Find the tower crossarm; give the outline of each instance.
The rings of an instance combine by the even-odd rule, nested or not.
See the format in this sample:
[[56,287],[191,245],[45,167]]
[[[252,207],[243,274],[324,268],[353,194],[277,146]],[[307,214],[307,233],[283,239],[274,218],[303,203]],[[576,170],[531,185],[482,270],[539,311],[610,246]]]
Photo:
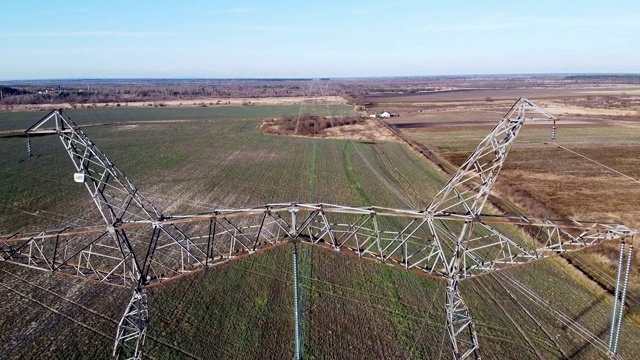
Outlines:
[[[282,203],[235,209],[221,209],[211,213],[172,216],[156,222],[143,220],[121,223],[114,227],[98,226],[60,229],[30,234],[16,234],[0,236],[0,247],[4,260],[45,270],[60,271],[109,283],[124,284],[128,278],[122,270],[120,261],[108,265],[97,260],[116,258],[120,250],[115,242],[108,246],[109,232],[126,232],[126,239],[134,244],[138,241],[136,237],[142,234],[148,247],[155,246],[154,257],[145,260],[146,282],[153,283],[184,275],[200,267],[216,265],[276,246],[292,239],[349,253],[438,277],[446,277],[452,266],[453,253],[458,240],[453,234],[467,223],[469,228],[464,251],[460,252],[459,278],[462,279],[565,252],[578,250],[605,241],[634,237],[638,232],[622,225],[528,218],[511,216],[481,215],[472,218],[465,214],[453,213],[430,215],[420,211],[377,207],[353,207],[329,204]],[[297,213],[296,220],[291,217],[293,211]],[[504,233],[510,228],[510,235]]]
[[[120,234],[137,253],[141,271],[145,276],[143,284],[159,283],[186,274],[203,267],[216,265],[274,247],[293,240],[387,263],[401,268],[439,277],[443,276],[447,263],[438,243],[445,240],[436,231],[445,227],[441,220],[428,217],[422,211],[369,207],[353,207],[329,204],[281,203],[248,208],[220,209],[210,213],[170,216],[157,221],[136,220],[103,227],[68,228],[29,234],[13,234],[0,237],[0,254],[5,261],[50,271],[51,270],[88,278],[111,284],[121,284],[130,277],[119,266],[120,262],[113,264],[97,260],[117,258],[120,250],[110,239],[109,234]],[[449,222],[459,223],[458,216]]]
[[[619,224],[591,223],[581,223],[577,221],[568,221],[563,224],[548,220],[532,220],[530,221],[520,221],[518,225],[528,236],[528,240],[524,242],[516,242],[496,231],[491,234],[493,241],[489,246],[476,246],[472,245],[467,248],[467,255],[473,259],[463,271],[465,278],[507,268],[512,266],[531,262],[552,256],[579,250],[605,242],[632,239],[638,234],[638,230],[633,230]],[[483,227],[490,228],[485,223]]]
[[138,280],[137,275],[132,269],[137,269],[136,260],[130,249],[129,239],[123,231],[108,227],[68,228],[42,232],[34,234],[17,234],[0,238],[0,260],[36,269],[66,274],[115,285],[128,286],[136,284]]

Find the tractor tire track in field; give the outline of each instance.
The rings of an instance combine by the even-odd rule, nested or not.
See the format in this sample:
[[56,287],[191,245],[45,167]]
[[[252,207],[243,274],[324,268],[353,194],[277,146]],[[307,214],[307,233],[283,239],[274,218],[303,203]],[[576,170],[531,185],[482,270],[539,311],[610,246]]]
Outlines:
[[[75,319],[71,316],[62,311],[62,309],[57,309],[46,304],[36,299],[5,284],[0,282],[0,286],[16,294],[17,295],[34,303],[57,315],[62,317],[80,326],[105,338],[111,340],[113,336],[110,336],[103,332],[95,328],[85,324],[81,321]],[[23,337],[21,342],[28,342],[24,346],[20,347],[23,348],[30,343],[29,339]],[[51,319],[46,322],[54,321],[56,319]],[[17,350],[15,345],[14,345],[12,349]],[[40,330],[43,331],[44,329]]]
[[[19,342],[12,345],[10,350],[5,349],[5,356],[17,356],[19,352],[29,346],[29,344],[37,339],[45,340],[42,337],[52,328],[53,324],[58,322],[57,316],[64,318],[83,328],[111,341],[113,340],[113,336],[102,331],[94,326],[87,325],[82,321],[78,320],[72,315],[73,309],[63,306],[54,307],[49,305],[44,301],[35,298],[30,294],[20,291],[4,282],[0,282],[1,287],[47,310],[55,315],[51,317],[47,316],[40,317],[40,322],[38,326],[29,330],[26,334],[21,337]],[[78,307],[83,310],[88,311],[104,320],[110,321],[108,326],[112,327],[119,323],[101,314],[59,294],[4,270],[0,269],[3,273],[27,284],[29,287],[36,288]]]
[[311,151],[310,165],[309,172],[309,198],[313,203],[318,202],[317,189],[317,181],[318,173],[317,169],[318,165],[318,148],[316,139],[314,139],[313,144]]
[[362,150],[357,146],[355,146],[356,151],[362,160],[367,166],[374,175],[395,195],[403,202],[408,206],[415,209],[416,205],[406,195],[400,192],[377,170],[373,166],[362,152]]
[[526,331],[522,329],[522,328],[518,323],[501,304],[498,300],[488,288],[483,283],[483,279],[478,279],[477,283],[482,289],[491,299],[499,308],[501,312],[505,315],[531,348],[539,359],[544,360],[545,358],[539,351],[533,342],[527,335]]
[[[411,182],[395,165],[391,159],[381,146],[377,144],[373,144],[373,147],[381,161],[387,171],[396,181],[405,194],[409,199],[421,199],[421,196],[418,192],[413,186]],[[402,181],[396,176],[393,174],[398,174],[399,176],[413,192],[415,194],[415,198],[410,197],[405,188],[402,184]],[[388,163],[392,166],[394,171],[389,170],[387,165],[382,157],[383,154],[386,159]],[[379,153],[376,149],[380,149]],[[415,207],[415,202],[411,201],[413,202]]]
[[[358,197],[360,205],[371,204],[371,202],[368,193],[364,189],[354,168],[351,150],[354,146],[352,141],[345,143],[342,149],[342,164],[344,172],[356,195]],[[355,147],[358,152],[360,151]]]
[[[91,321],[95,322],[98,318],[107,323],[109,327],[117,328],[119,320],[114,319],[98,311],[92,309],[76,301],[70,299],[56,292],[34,283],[14,274],[0,268],[3,273],[23,282],[32,287],[43,291],[71,305],[79,308],[84,311],[88,312],[95,316]],[[100,330],[81,321],[75,319],[71,316],[63,313],[63,309],[57,309],[50,306],[45,303],[17,290],[12,287],[0,282],[0,286],[44,308],[77,324],[82,327],[91,331],[111,341],[113,340],[113,334],[107,334]],[[197,357],[171,344],[161,340],[147,333],[148,338],[160,344],[168,347],[192,358],[197,358]],[[144,357],[151,358],[147,353]]]
[[[490,274],[491,276],[509,296],[523,311],[527,315],[544,333],[550,342],[553,343],[556,348],[562,355],[564,359],[570,359],[570,357],[563,349],[554,339],[553,337],[543,326],[526,308],[509,289],[506,288],[503,283],[496,278],[495,274]],[[506,277],[508,275],[504,274],[502,275]],[[533,347],[536,349],[537,354],[537,348]]]

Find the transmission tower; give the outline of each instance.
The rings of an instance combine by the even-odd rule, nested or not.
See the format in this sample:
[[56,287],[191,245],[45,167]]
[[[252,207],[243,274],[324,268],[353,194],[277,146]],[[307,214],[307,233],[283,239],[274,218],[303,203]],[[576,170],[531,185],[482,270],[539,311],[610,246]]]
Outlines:
[[[482,213],[485,204],[513,143],[526,120],[543,120],[555,123],[558,119],[526,99],[520,98],[451,178],[426,209],[395,209],[380,207],[353,207],[319,203],[279,203],[239,209],[222,209],[205,213],[164,216],[97,147],[70,118],[58,110],[52,112],[26,131],[27,136],[54,134],[60,138],[74,165],[74,180],[84,184],[105,222],[103,226],[66,228],[30,234],[18,233],[0,238],[0,253],[4,261],[42,270],[73,275],[106,283],[130,286],[134,291],[117,329],[113,355],[119,358],[140,359],[149,322],[145,288],[203,267],[213,266],[289,242],[298,242],[350,253],[430,276],[446,282],[446,325],[454,359],[480,359],[478,338],[474,326],[472,315],[459,290],[460,282],[473,277],[608,241],[632,238],[637,232],[622,225],[491,215]],[[528,239],[516,239],[495,229],[493,224],[506,224],[521,228],[530,235]]]
[[318,112],[318,107],[324,105],[326,114],[329,118],[329,121],[332,121],[331,117],[336,114],[332,114],[327,98],[328,94],[328,84],[323,84],[322,79],[312,79],[307,89],[303,91],[303,95],[296,121],[296,126],[293,134],[297,134],[299,130],[301,118],[303,114],[312,114],[312,112]]

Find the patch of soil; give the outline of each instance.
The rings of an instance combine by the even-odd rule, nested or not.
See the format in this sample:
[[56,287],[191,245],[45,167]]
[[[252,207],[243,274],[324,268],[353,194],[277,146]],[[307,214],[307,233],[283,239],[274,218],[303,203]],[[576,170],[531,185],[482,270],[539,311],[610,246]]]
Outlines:
[[366,118],[358,115],[352,116],[330,117],[318,116],[314,116],[307,114],[303,114],[299,117],[295,116],[289,116],[272,119],[265,119],[259,128],[263,133],[279,135],[312,137],[346,139],[369,140],[396,141],[396,138],[391,131],[374,119]]

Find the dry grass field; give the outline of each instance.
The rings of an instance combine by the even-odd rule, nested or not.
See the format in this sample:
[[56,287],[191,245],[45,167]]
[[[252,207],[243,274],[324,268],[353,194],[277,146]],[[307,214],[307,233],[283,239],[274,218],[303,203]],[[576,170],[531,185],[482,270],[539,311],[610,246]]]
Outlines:
[[[135,109],[136,113],[78,112],[72,117],[80,125],[107,122],[91,116],[118,117],[117,124],[86,126],[86,133],[155,205],[169,215],[276,202],[317,201],[347,205],[373,205],[417,209],[426,207],[447,177],[398,141],[308,138],[266,135],[259,131],[260,119],[251,112],[225,116],[199,109]],[[300,268],[304,355],[305,359],[418,358],[449,358],[450,350],[444,327],[444,285],[436,280],[316,248],[300,246]],[[146,356],[153,359],[194,358],[292,358],[293,350],[292,246],[288,245],[213,268],[150,289],[151,320]],[[567,260],[551,259],[506,271],[504,275],[486,276],[463,282],[461,289],[475,319],[483,358],[553,359],[558,358],[599,359],[605,356],[561,321],[549,308],[566,314],[606,341],[612,302],[606,290],[579,272]],[[131,291],[49,274],[2,263],[0,267],[0,331],[1,353],[10,358],[109,358],[116,326]],[[548,145],[543,144],[551,129],[545,125],[524,126],[529,129],[517,142],[498,185],[499,195],[519,206],[508,210],[600,220],[599,216],[633,225],[639,217],[614,190],[615,177],[591,165],[584,164]],[[85,189],[72,181],[73,170],[59,141],[50,137],[33,139],[35,157],[27,158],[24,139],[9,135],[1,138],[0,155],[0,232],[35,230],[67,223],[90,224],[97,221]],[[451,103],[401,103],[379,104],[402,115],[393,122],[401,131],[432,149],[444,161],[458,165],[515,100],[457,100]],[[575,124],[558,128],[558,142],[625,172],[633,172],[638,153],[636,120],[576,117],[567,118]],[[625,320],[620,355],[633,359],[640,325],[634,316]],[[519,292],[512,281],[525,285],[549,303],[548,309]],[[593,188],[598,199],[585,198],[575,205],[569,192],[584,196]],[[607,252],[597,252],[604,263],[593,272],[612,267]],[[266,118],[281,115],[287,111],[264,108]],[[623,191],[630,200],[638,189],[628,184]],[[611,149],[618,156],[613,163],[602,149]],[[20,121],[26,124],[34,115],[24,114]]]

